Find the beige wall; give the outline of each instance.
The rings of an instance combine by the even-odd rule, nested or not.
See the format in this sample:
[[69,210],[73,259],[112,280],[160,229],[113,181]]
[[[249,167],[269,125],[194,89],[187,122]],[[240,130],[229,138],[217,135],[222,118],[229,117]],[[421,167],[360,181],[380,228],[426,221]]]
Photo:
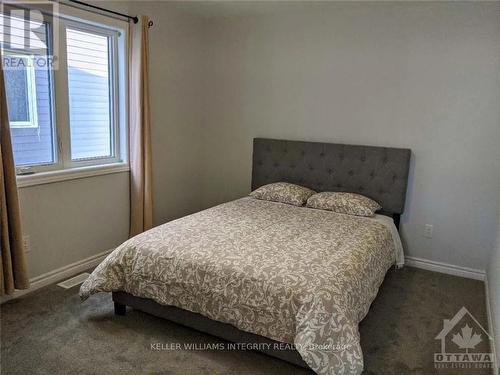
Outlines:
[[20,196],[23,230],[25,234],[30,236],[30,251],[27,255],[29,275],[32,278],[90,257],[115,247],[125,240],[128,234],[129,199],[128,178],[128,173],[118,173],[114,174],[21,188]]
[[[157,224],[249,193],[252,138],[257,136],[407,147],[414,151],[406,214],[403,219],[403,233],[408,255],[485,270],[489,249],[493,248],[497,199],[496,192],[500,178],[500,155],[497,145],[500,134],[499,4],[445,3],[314,3],[246,3],[241,8],[237,3],[111,2],[110,6],[130,12],[150,15],[156,21],[151,33],[151,97],[155,199],[155,220]],[[32,277],[102,252],[124,240],[128,230],[128,173],[121,173],[21,189],[23,221],[27,234],[31,235],[32,250],[28,257]],[[424,223],[435,224],[434,238],[430,240],[421,236]]]
[[[498,187],[500,179],[500,80],[500,3],[431,2],[409,3],[330,3],[310,5],[286,3],[261,4],[257,13],[241,17],[237,12],[221,17],[209,17],[205,41],[208,46],[205,119],[203,125],[203,207],[246,195],[250,189],[252,138],[262,137],[404,147],[413,149],[413,158],[406,213],[401,224],[407,255],[482,270],[486,268],[488,254],[493,245]],[[426,239],[422,235],[425,223],[434,224],[434,239]]]

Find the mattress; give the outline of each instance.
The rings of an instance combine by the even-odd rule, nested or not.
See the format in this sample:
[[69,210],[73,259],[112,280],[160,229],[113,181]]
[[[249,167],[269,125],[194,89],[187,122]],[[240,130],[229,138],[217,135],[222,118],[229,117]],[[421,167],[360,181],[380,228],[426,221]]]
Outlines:
[[398,234],[390,218],[379,216],[366,218],[254,199],[247,197],[217,206],[154,228],[128,240],[111,253],[94,271],[81,287],[80,294],[83,300],[98,292],[124,291],[138,297],[148,298],[164,305],[172,305],[277,341],[293,344],[306,363],[318,374],[360,374],[364,368],[358,326],[367,313],[388,269],[394,264],[402,264],[402,249]]

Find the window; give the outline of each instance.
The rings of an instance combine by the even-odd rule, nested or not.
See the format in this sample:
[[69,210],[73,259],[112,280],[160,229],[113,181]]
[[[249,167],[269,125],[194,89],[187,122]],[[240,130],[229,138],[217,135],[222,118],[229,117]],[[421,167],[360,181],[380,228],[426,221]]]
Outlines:
[[[6,12],[0,14],[0,40],[2,51],[8,110],[15,162],[19,174],[38,174],[42,172],[71,171],[81,167],[105,166],[123,165],[126,160],[125,101],[126,95],[125,74],[126,24],[117,24],[113,19],[112,24],[83,21],[74,17],[64,17],[36,23]],[[58,29],[59,53],[55,54],[49,36]],[[52,54],[57,61],[56,68],[50,62]],[[52,24],[57,21],[57,28]]]
[[80,160],[96,158],[105,158],[114,156],[113,136],[114,132],[112,111],[113,107],[112,74],[112,36],[68,28],[66,31],[68,71],[68,82],[70,105],[71,155],[72,160]]
[[34,56],[13,54],[6,51],[6,61],[20,68],[16,69],[6,70],[5,75],[5,81],[7,96],[7,105],[10,122],[10,126],[14,128],[38,128],[36,92],[34,60]]

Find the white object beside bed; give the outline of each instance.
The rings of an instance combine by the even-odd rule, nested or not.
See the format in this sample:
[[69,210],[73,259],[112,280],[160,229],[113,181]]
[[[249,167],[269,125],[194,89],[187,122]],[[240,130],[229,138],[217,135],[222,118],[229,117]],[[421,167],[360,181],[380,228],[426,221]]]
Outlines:
[[368,219],[377,221],[384,225],[390,230],[394,244],[396,253],[396,260],[395,265],[397,268],[401,268],[405,265],[404,251],[400,235],[398,230],[392,218],[385,215],[376,214],[374,217]]

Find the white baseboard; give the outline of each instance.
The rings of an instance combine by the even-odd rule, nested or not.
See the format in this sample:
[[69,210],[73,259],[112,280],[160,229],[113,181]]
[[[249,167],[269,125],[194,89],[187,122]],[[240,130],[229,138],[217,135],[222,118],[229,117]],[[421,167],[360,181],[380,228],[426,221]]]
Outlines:
[[488,279],[486,274],[485,281],[485,286],[486,308],[488,324],[488,330],[492,339],[490,342],[491,344],[491,349],[493,356],[493,362],[494,366],[493,371],[493,375],[499,375],[499,369],[500,363],[498,362],[499,358],[497,358],[496,351],[496,338],[494,330],[493,319],[493,312],[491,307],[490,298],[490,293]]
[[464,267],[449,264],[435,261],[412,257],[405,257],[405,265],[436,272],[448,274],[477,280],[484,281],[486,275],[485,271]]
[[57,269],[30,279],[30,288],[25,290],[17,290],[11,295],[7,295],[0,297],[0,303],[3,303],[7,301],[27,294],[46,286],[76,275],[77,274],[96,266],[103,261],[108,254],[110,253],[115,249],[111,249],[79,261]]

